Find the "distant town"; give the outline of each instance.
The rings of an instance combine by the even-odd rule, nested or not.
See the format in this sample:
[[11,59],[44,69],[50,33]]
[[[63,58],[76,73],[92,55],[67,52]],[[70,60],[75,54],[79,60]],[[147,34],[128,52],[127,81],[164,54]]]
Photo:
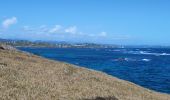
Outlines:
[[159,46],[142,45],[135,46],[133,45],[123,45],[109,44],[105,44],[89,43],[72,43],[66,42],[50,41],[40,41],[42,40],[37,41],[21,40],[5,39],[0,39],[0,43],[13,46],[16,47],[42,47],[57,48],[170,48],[170,46],[161,46],[157,45]]
[[7,44],[5,45],[10,45],[16,47],[44,47],[59,48],[123,48],[123,46],[117,45],[102,44],[88,43],[71,43],[65,42],[49,41],[34,41],[24,40],[20,40],[4,39],[0,39],[0,43]]

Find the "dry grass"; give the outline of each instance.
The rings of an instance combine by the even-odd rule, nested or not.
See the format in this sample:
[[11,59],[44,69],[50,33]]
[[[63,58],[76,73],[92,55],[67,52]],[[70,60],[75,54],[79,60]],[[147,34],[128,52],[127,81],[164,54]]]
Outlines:
[[158,93],[141,87],[130,82],[124,81],[97,71],[90,70],[65,63],[50,60],[33,55],[19,52],[18,51],[14,51],[0,50],[0,100],[88,100],[98,98],[101,100],[105,100],[99,97],[108,98],[113,97],[107,100],[116,100],[116,98],[119,100],[170,100],[170,95]]

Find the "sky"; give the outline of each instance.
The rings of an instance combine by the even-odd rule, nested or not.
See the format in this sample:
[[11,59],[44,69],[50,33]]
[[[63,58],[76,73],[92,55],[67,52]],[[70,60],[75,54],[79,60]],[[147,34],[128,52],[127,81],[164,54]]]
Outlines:
[[50,41],[56,41],[79,42],[88,42],[110,44],[137,45],[170,45],[170,0],[0,0],[0,38],[11,39],[41,40]]

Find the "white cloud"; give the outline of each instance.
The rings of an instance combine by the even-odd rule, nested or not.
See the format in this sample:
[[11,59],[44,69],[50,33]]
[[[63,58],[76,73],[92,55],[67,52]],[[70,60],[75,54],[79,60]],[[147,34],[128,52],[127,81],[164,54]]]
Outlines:
[[62,26],[60,25],[56,25],[51,29],[49,29],[49,33],[54,33],[59,32],[62,28]]
[[17,18],[16,17],[12,17],[12,18],[5,19],[2,23],[2,27],[6,29],[10,27],[12,25],[17,23]]
[[44,25],[42,25],[38,28],[42,29],[40,28],[46,28],[48,26]]
[[30,30],[30,27],[28,26],[23,26],[23,30],[25,31]]
[[75,26],[71,26],[67,28],[64,28],[64,26],[58,25],[56,25],[51,28],[45,25],[42,25],[36,28],[36,27],[33,28],[29,26],[25,26],[21,28],[26,32],[27,32],[31,33],[29,32],[36,33],[40,33],[49,34],[50,36],[51,33],[55,33],[53,34],[57,33],[61,33],[67,35],[71,34],[69,35],[76,35],[74,34],[79,35],[84,35],[84,33],[80,32],[77,31],[77,27]]
[[76,26],[72,26],[66,29],[65,30],[66,33],[70,33],[74,34],[77,33],[77,27]]
[[107,35],[107,33],[105,32],[101,32],[99,35],[99,36],[104,37],[108,36]]

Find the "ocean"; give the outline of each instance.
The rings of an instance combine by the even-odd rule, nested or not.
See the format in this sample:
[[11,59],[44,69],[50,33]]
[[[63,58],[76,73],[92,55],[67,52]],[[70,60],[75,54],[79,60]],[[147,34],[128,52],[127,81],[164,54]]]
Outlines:
[[110,75],[115,76],[121,79],[125,80],[130,81],[141,86],[160,92],[162,92],[170,94],[170,48],[99,48],[47,48],[37,48],[25,47],[21,47],[18,49],[25,51],[47,58],[59,61],[70,63],[76,65],[82,66],[87,68],[104,72]]

